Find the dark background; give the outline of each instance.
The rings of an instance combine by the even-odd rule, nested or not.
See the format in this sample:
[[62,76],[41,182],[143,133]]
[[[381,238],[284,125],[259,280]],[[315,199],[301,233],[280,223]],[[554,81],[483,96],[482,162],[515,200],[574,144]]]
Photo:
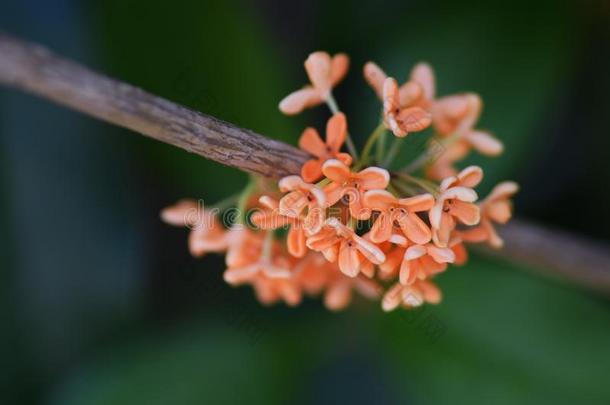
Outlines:
[[[609,403],[610,307],[606,298],[541,275],[535,270],[475,255],[467,267],[453,269],[439,279],[445,302],[413,313],[383,314],[377,305],[357,299],[345,313],[328,313],[317,300],[308,300],[296,309],[260,307],[249,288],[231,289],[222,282],[222,257],[194,260],[187,255],[186,231],[163,225],[158,218],[159,209],[186,195],[212,203],[236,191],[246,180],[244,174],[12,90],[0,89],[0,402],[64,404],[203,403],[448,403]],[[302,62],[311,50],[346,51],[352,58],[351,74],[335,93],[359,145],[376,123],[377,100],[360,75],[363,63],[371,59],[402,80],[416,61],[428,60],[436,69],[440,94],[469,90],[481,93],[486,105],[480,126],[493,130],[507,147],[499,160],[470,159],[487,169],[482,195],[497,181],[515,178],[523,187],[515,202],[518,215],[604,241],[610,239],[610,124],[610,3],[606,1],[538,1],[499,3],[484,1],[403,1],[341,2],[113,0],[93,3],[74,0],[3,0],[0,4],[0,29],[46,45],[59,53],[152,92],[267,135],[294,144],[306,124],[321,128],[328,114],[321,108],[295,118],[282,116],[277,109],[279,99],[306,82]]]

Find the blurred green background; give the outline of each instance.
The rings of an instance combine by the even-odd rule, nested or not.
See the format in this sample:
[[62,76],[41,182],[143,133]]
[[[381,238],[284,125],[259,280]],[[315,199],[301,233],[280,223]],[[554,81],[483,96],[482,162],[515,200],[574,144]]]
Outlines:
[[[377,305],[357,299],[345,313],[328,313],[316,299],[295,308],[259,306],[249,288],[232,289],[222,283],[222,257],[189,258],[185,230],[165,226],[158,218],[159,209],[186,195],[213,203],[244,185],[246,175],[12,90],[0,89],[0,317],[0,403],[88,404],[317,403],[588,403],[610,404],[610,306],[607,298],[541,276],[533,270],[475,255],[465,268],[455,268],[438,279],[445,296],[443,304],[410,313],[383,314]],[[352,57],[351,73],[335,94],[348,116],[351,131],[360,145],[377,120],[377,102],[360,75],[363,63],[372,59],[401,79],[415,62],[427,59],[437,71],[439,94],[469,90],[479,92],[486,102],[481,126],[492,130],[506,143],[506,154],[497,160],[471,159],[487,168],[483,196],[494,183],[511,177],[523,185],[515,209],[525,217],[604,240],[610,239],[610,162],[610,76],[610,4],[606,1],[550,1],[497,3],[469,0],[460,1],[286,2],[278,0],[205,1],[115,0],[88,3],[75,0],[3,0],[0,4],[0,29],[44,44],[66,56],[152,92],[267,135],[294,143],[307,124],[322,128],[328,113],[319,108],[295,118],[280,115],[277,101],[306,81],[301,63],[312,50],[345,51]]]

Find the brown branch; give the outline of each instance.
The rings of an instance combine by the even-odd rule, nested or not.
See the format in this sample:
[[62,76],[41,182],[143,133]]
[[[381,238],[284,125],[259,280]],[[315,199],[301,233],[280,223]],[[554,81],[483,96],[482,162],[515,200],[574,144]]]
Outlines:
[[299,172],[300,167],[307,158],[307,154],[287,144],[270,139],[207,115],[194,111],[133,86],[96,73],[78,64],[55,55],[46,48],[19,40],[0,32],[0,82],[51,100],[84,113],[197,154],[220,163],[246,171],[270,177],[279,177]]
[[[285,175],[298,173],[307,156],[304,152],[281,142],[275,141],[204,114],[199,113],[159,97],[155,96],[135,87],[96,73],[80,65],[55,55],[45,48],[16,39],[0,33],[0,82],[51,100],[84,113],[197,154],[220,163],[246,171],[277,178]],[[520,221],[516,221],[500,230],[505,240],[505,248],[495,254],[517,262],[539,268],[580,285],[610,295],[610,247],[587,241],[577,236]]]

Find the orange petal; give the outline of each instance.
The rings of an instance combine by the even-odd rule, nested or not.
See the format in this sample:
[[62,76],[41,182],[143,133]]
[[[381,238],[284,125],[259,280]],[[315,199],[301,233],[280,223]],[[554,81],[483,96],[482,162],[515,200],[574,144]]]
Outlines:
[[336,86],[345,76],[349,68],[349,58],[346,54],[342,53],[338,53],[333,56],[331,62],[331,69],[330,80],[332,86]]
[[411,105],[421,98],[423,91],[421,87],[418,83],[412,81],[408,81],[399,87],[399,106],[406,107]]
[[335,157],[347,166],[350,166],[352,163],[352,156],[347,153],[337,153],[335,156]]
[[397,202],[396,198],[389,192],[385,190],[369,190],[364,195],[364,204],[368,207],[374,210],[381,211],[385,211]]
[[281,179],[278,183],[279,190],[283,192],[292,191],[303,188],[304,182],[299,176],[294,175],[290,176],[287,176]]
[[349,303],[351,299],[351,290],[350,285],[346,282],[341,283],[336,283],[328,288],[325,294],[324,299],[324,304],[329,310],[336,311],[344,309]]
[[342,162],[336,159],[329,159],[323,164],[322,171],[325,176],[331,180],[339,183],[343,183],[344,181],[348,180],[351,174],[350,168]]
[[304,230],[301,226],[297,225],[293,225],[288,232],[286,243],[287,243],[288,252],[293,256],[299,258],[304,257],[307,252],[306,240],[306,236]]
[[229,284],[236,285],[249,281],[258,273],[259,269],[258,263],[250,265],[241,267],[230,268],[226,270],[223,275],[224,280]]
[[417,195],[413,197],[400,199],[398,202],[401,206],[405,207],[408,211],[413,212],[418,212],[430,210],[434,205],[435,201],[433,196],[429,193]]
[[333,182],[324,188],[324,191],[326,195],[327,206],[331,206],[337,203],[343,196],[345,189],[341,184],[337,182]]
[[476,166],[468,166],[460,172],[457,176],[459,180],[460,186],[471,188],[475,187],[482,181],[483,177],[483,171],[480,167]]
[[418,132],[423,130],[430,126],[432,122],[432,117],[430,113],[419,107],[410,107],[401,110],[398,114],[396,118],[398,124],[402,130],[408,133],[413,132]]
[[326,144],[323,142],[316,129],[309,127],[304,130],[299,140],[299,147],[302,149],[319,158],[325,156],[327,152],[326,149]]
[[433,229],[433,239],[436,245],[442,247],[446,247],[450,239],[451,233],[455,228],[456,225],[455,222],[450,214],[442,212],[441,217],[440,224],[439,228]]
[[303,226],[305,230],[308,235],[312,235],[318,233],[322,227],[326,216],[326,210],[320,206],[315,205],[310,207],[306,218]]
[[376,243],[381,243],[388,240],[391,237],[393,228],[392,220],[389,215],[382,212],[375,221],[371,228],[369,235],[372,241]]
[[353,240],[358,251],[369,261],[375,264],[380,264],[384,262],[386,258],[384,253],[374,244],[368,241],[363,238],[356,235]]
[[421,281],[417,284],[417,288],[421,291],[425,301],[434,304],[440,303],[442,299],[442,294],[436,285],[431,282],[425,280]]
[[303,192],[299,191],[294,191],[289,193],[282,197],[279,203],[279,210],[280,214],[295,218],[299,217],[304,208],[308,205],[308,200],[306,196]]
[[430,228],[426,224],[417,214],[410,214],[406,215],[399,216],[398,222],[402,230],[409,240],[413,241],[414,243],[423,245],[430,241],[432,236]]
[[471,203],[477,200],[478,196],[476,192],[470,188],[464,187],[458,186],[460,187],[452,187],[442,193],[442,199],[452,199],[458,201],[468,202]]
[[322,99],[326,98],[331,88],[331,58],[329,54],[325,52],[320,51],[310,54],[305,63],[305,69],[313,86],[319,93]]
[[489,236],[486,227],[482,225],[483,219],[481,225],[461,231],[460,232],[460,236],[463,241],[473,243],[478,243],[483,242],[488,240]]
[[394,284],[385,294],[382,300],[382,309],[387,312],[393,310],[399,306],[402,301],[402,292],[403,286],[399,283]]
[[490,202],[496,200],[509,198],[513,195],[518,192],[519,188],[518,184],[514,182],[510,181],[506,181],[500,183],[495,186],[487,197],[486,196],[485,202]]
[[307,86],[290,94],[279,102],[279,108],[281,112],[287,115],[295,115],[307,108],[312,107],[322,102],[319,92],[310,86]]
[[512,215],[512,207],[511,203],[507,200],[499,200],[485,205],[485,215],[489,218],[495,222],[502,224],[507,223],[510,219]]
[[312,183],[318,180],[322,175],[321,167],[322,167],[320,160],[316,159],[311,159],[304,164],[301,169],[301,175],[304,181]]
[[340,269],[342,273],[349,277],[356,277],[359,273],[362,260],[361,256],[358,255],[358,250],[353,246],[349,246],[347,241],[344,240],[341,244],[339,252],[338,263]]
[[365,191],[379,189],[384,189],[388,186],[390,178],[388,171],[384,169],[377,167],[369,167],[357,173],[357,177],[362,186]]
[[379,265],[381,271],[388,275],[392,275],[396,270],[399,266],[403,260],[405,249],[397,248],[389,252],[386,256],[386,261]]
[[455,256],[455,260],[453,264],[460,266],[466,263],[468,258],[468,253],[465,246],[464,247],[464,243],[459,243],[451,247],[452,251],[453,250]]
[[426,248],[428,254],[438,263],[453,263],[455,260],[455,255],[453,251],[449,248],[443,248],[439,247],[429,244]]
[[250,218],[253,224],[257,227],[264,230],[275,229],[286,226],[291,223],[292,223],[293,219],[279,214],[279,210],[272,210],[264,211],[260,210],[255,212],[254,212]]
[[481,131],[472,131],[465,136],[465,139],[472,144],[474,148],[478,150],[482,154],[490,156],[497,156],[503,152],[503,146],[502,142],[497,139],[487,132]]
[[429,64],[425,63],[419,63],[411,70],[411,79],[419,84],[423,89],[424,95],[427,100],[433,100],[435,96],[435,79],[433,70]]
[[347,134],[347,122],[344,113],[338,112],[331,117],[327,122],[326,135],[326,144],[332,152],[337,153],[345,141]]
[[168,224],[175,226],[190,226],[195,225],[196,219],[193,219],[197,216],[189,215],[192,212],[197,212],[198,209],[198,205],[196,201],[191,199],[182,199],[172,206],[167,207],[162,210],[160,215],[162,220]]
[[475,225],[479,223],[480,219],[480,210],[478,206],[472,203],[465,202],[457,200],[454,200],[451,206],[450,211],[451,214],[459,219],[459,221],[466,225]]
[[384,82],[387,76],[379,66],[372,62],[367,62],[364,66],[364,75],[365,79],[373,89],[377,95],[380,100],[384,100]]

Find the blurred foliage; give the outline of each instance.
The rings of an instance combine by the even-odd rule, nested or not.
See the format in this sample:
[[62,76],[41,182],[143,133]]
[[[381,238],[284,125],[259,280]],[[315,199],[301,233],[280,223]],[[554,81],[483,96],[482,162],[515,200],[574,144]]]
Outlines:
[[[445,295],[443,304],[410,313],[383,314],[375,304],[359,299],[344,314],[329,313],[315,300],[296,309],[260,307],[249,288],[231,289],[221,282],[222,260],[216,256],[195,262],[187,257],[184,231],[163,226],[157,220],[158,209],[186,195],[212,202],[234,192],[245,180],[245,175],[168,146],[102,124],[78,125],[68,118],[74,132],[95,132],[80,144],[66,141],[64,154],[85,154],[78,166],[63,155],[47,164],[72,172],[81,167],[89,187],[75,182],[65,197],[91,203],[82,208],[105,225],[98,239],[79,238],[88,248],[81,252],[62,251],[80,264],[68,261],[72,273],[48,273],[56,282],[26,278],[13,283],[20,265],[10,254],[0,275],[0,309],[5,323],[0,340],[0,352],[10,367],[3,368],[1,399],[11,402],[44,402],[53,404],[274,403],[474,403],[608,403],[610,390],[605,381],[610,358],[610,314],[607,301],[536,275],[530,270],[474,256],[467,267],[450,271],[438,278]],[[507,153],[498,160],[471,159],[488,167],[485,187],[508,177],[527,183],[536,160],[549,152],[545,147],[555,139],[547,121],[565,121],[556,101],[567,98],[565,86],[577,72],[593,9],[593,2],[516,2],[506,6],[480,1],[390,1],[385,3],[244,1],[224,2],[117,0],[85,4],[67,0],[37,5],[29,19],[46,22],[38,10],[49,10],[62,18],[34,30],[24,18],[20,33],[45,44],[45,34],[74,23],[93,47],[98,69],[152,92],[275,138],[295,143],[306,124],[322,129],[328,114],[322,107],[297,117],[284,117],[276,110],[279,99],[307,81],[301,63],[310,50],[346,51],[353,58],[350,76],[335,92],[341,106],[349,115],[350,129],[360,144],[376,123],[379,104],[361,77],[361,65],[370,59],[401,79],[419,59],[431,62],[437,73],[439,94],[461,91],[479,91],[486,102],[481,125],[496,132],[506,144]],[[66,321],[65,308],[46,310],[30,289],[51,293],[59,284],[80,292],[68,303],[84,312]],[[23,321],[22,302],[72,334],[51,344],[31,323]],[[95,283],[123,293],[124,302],[117,308],[86,288]],[[9,200],[3,204],[2,227],[17,233]],[[69,221],[45,229],[63,243]],[[14,183],[26,178],[7,162],[7,175]],[[31,174],[32,188],[44,185],[46,176]],[[87,276],[77,282],[71,278],[81,269]],[[525,196],[537,195],[538,189],[524,187]],[[46,363],[41,351],[46,352],[57,362]],[[72,39],[59,36],[57,44],[70,44]],[[43,217],[34,231],[50,225]],[[1,136],[15,136],[5,125]],[[0,248],[8,252],[14,248],[8,242]],[[60,218],[79,222],[64,212]],[[138,281],[130,285],[120,274]],[[409,138],[402,153],[409,154]]]

